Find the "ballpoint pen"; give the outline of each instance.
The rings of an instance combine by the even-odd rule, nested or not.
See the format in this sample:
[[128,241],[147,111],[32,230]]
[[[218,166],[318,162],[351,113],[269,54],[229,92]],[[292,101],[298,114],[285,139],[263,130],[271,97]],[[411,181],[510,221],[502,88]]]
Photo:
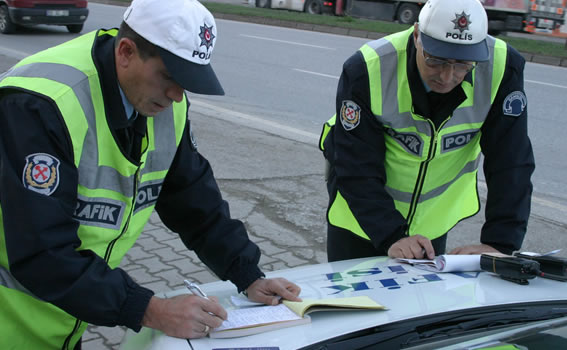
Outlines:
[[[205,293],[200,289],[198,285],[194,283],[187,280],[183,280],[188,289],[195,295],[202,297],[206,299],[209,299]],[[204,333],[209,333],[210,328],[206,323],[205,326]],[[215,316],[213,313],[209,312],[210,315]]]
[[202,297],[208,299],[207,295],[200,289],[198,285],[194,283],[187,280],[184,280],[184,282],[187,288],[194,294]]

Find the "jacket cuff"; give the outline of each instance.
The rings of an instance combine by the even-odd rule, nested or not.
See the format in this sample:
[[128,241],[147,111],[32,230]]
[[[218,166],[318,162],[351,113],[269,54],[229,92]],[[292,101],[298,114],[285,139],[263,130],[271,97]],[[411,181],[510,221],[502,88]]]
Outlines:
[[136,284],[136,286],[131,289],[120,313],[120,318],[117,324],[125,326],[137,332],[139,332],[142,326],[141,325],[144,315],[150,300],[155,293],[151,290]]
[[239,294],[244,291],[254,282],[260,278],[265,277],[265,274],[261,271],[257,265],[251,265],[238,266],[238,268],[232,269],[228,272],[229,279],[232,283],[236,285]]
[[386,253],[386,255],[388,251],[391,246],[400,240],[404,238],[409,237],[408,233],[407,235],[408,225],[404,224],[401,226],[389,236],[380,243],[377,247],[375,243],[375,247],[377,248],[382,247]]
[[501,253],[509,255],[513,255],[512,254],[515,250],[515,249],[508,246],[498,244],[490,243],[482,243],[488,245],[499,251]]

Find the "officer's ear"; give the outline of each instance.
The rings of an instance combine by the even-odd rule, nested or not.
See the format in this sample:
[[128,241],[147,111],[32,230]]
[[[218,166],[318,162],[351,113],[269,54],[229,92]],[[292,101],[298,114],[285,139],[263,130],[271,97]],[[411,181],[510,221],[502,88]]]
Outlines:
[[414,29],[413,34],[414,38],[414,42],[417,42],[419,34],[419,27],[418,22],[415,22],[414,25]]
[[117,68],[119,67],[126,68],[128,67],[133,59],[138,57],[138,50],[137,46],[134,41],[128,38],[121,38],[118,44],[115,49],[115,56]]

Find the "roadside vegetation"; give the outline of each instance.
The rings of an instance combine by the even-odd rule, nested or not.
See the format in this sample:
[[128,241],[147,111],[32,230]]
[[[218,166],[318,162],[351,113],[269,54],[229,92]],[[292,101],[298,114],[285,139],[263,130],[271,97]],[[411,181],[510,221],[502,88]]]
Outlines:
[[[388,34],[406,29],[408,25],[402,25],[397,23],[373,20],[360,19],[347,16],[317,15],[312,15],[304,13],[291,11],[259,8],[243,5],[237,5],[203,1],[201,2],[213,13],[219,13],[253,17],[268,18],[278,20],[345,28],[366,31]],[[497,36],[507,42],[521,52],[544,55],[563,58],[567,58],[567,41],[562,43],[513,37],[509,37],[504,35]],[[129,4],[130,0],[118,0]],[[538,37],[534,34],[534,39]]]
[[[327,15],[312,15],[304,13],[282,10],[268,9],[244,6],[210,2],[202,2],[211,12],[229,14],[260,17],[289,21],[338,27],[368,31],[388,34],[406,29],[408,25],[402,25],[397,23],[373,20]],[[537,40],[510,37],[503,35],[499,35],[498,37],[509,43],[519,51],[534,54],[540,54],[557,57],[567,58],[567,44]]]

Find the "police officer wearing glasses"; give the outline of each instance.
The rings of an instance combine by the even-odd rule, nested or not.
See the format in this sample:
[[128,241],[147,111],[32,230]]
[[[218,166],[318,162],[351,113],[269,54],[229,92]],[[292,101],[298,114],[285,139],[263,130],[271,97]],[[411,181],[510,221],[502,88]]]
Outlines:
[[450,254],[478,254],[486,252],[510,253],[521,248],[529,218],[532,189],[531,176],[535,167],[533,153],[527,130],[527,102],[523,86],[524,60],[518,52],[504,42],[487,34],[487,15],[479,0],[429,0],[421,10],[418,22],[411,28],[365,44],[344,63],[336,98],[336,114],[324,125],[320,146],[327,161],[327,183],[329,195],[327,248],[329,261],[384,255],[397,258],[430,258],[445,253],[448,232],[460,221],[476,214],[480,209],[480,200],[477,188],[478,169],[483,155],[483,168],[488,191],[485,210],[486,221],[480,230],[480,243],[454,248]]
[[[192,131],[190,100],[194,94],[223,95],[224,91],[210,63],[218,32],[213,15],[198,0],[133,0],[124,13],[120,28],[96,30],[25,58],[0,77],[0,349],[81,350],[81,338],[88,324],[107,327],[122,326],[138,332],[143,326],[176,338],[189,345],[185,339],[204,338],[227,319],[227,312],[216,297],[186,293],[165,297],[142,285],[123,267],[132,261],[124,258],[154,214],[182,242],[171,239],[170,233],[160,234],[147,233],[146,239],[156,243],[147,253],[153,256],[155,247],[168,246],[166,263],[186,271],[186,275],[177,278],[164,269],[169,285],[152,284],[160,289],[182,285],[183,278],[196,279],[182,246],[188,248],[220,279],[230,281],[252,301],[275,305],[283,299],[299,301],[300,287],[282,278],[265,278],[259,266],[262,251],[249,237],[243,223],[231,217],[228,204],[223,198],[209,162],[198,150]],[[136,276],[143,279],[148,266],[136,265]],[[155,218],[149,230],[155,232]]]

